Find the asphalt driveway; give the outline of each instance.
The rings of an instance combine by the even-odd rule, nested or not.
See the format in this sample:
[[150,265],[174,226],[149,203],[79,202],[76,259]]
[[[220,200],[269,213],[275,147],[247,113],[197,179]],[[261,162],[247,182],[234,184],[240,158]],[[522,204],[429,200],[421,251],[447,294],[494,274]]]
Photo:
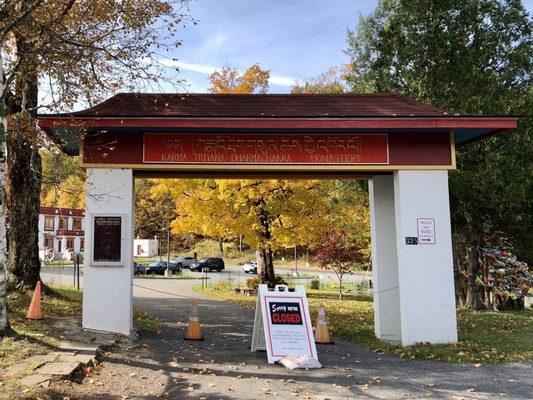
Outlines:
[[[530,363],[484,365],[478,368],[472,365],[454,365],[438,362],[406,360],[368,351],[354,344],[338,340],[334,346],[318,346],[319,359],[324,364],[324,369],[307,371],[287,371],[283,366],[267,364],[266,352],[251,353],[249,349],[253,327],[253,311],[203,296],[191,290],[196,281],[178,280],[134,280],[135,307],[158,317],[161,321],[161,333],[142,335],[137,341],[124,343],[107,353],[97,375],[87,376],[81,384],[57,383],[50,393],[75,399],[259,399],[276,397],[283,399],[397,399],[412,398],[463,399],[531,399],[533,391],[533,369]],[[204,342],[190,342],[183,340],[192,297],[199,299],[199,312],[205,338]]]

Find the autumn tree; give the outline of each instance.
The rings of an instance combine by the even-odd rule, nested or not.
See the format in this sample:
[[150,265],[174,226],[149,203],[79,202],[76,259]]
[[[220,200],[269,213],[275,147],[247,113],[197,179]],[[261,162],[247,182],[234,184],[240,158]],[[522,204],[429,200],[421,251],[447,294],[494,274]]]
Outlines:
[[365,256],[359,246],[355,242],[354,243],[344,230],[340,232],[329,232],[322,242],[316,244],[313,248],[316,252],[313,258],[323,268],[333,270],[337,277],[339,282],[339,298],[343,300],[343,278],[345,274],[352,272],[357,268],[357,265],[365,260]]
[[171,227],[171,222],[175,219],[177,210],[172,193],[172,187],[165,185],[157,185],[158,180],[146,179],[138,179],[135,185],[135,235],[144,238],[159,236],[165,231]]
[[41,206],[85,209],[85,174],[83,169],[79,166],[80,158],[76,157],[68,156],[56,149],[41,149],[42,167]]
[[[13,287],[32,288],[39,277],[40,265],[37,246],[39,201],[41,180],[41,164],[39,149],[43,144],[42,136],[36,128],[37,101],[40,89],[45,89],[48,109],[69,107],[81,100],[92,103],[118,89],[132,90],[155,85],[164,73],[158,60],[163,51],[175,48],[180,42],[175,36],[178,28],[183,25],[185,16],[182,8],[187,1],[171,0],[148,0],[140,2],[111,2],[104,0],[4,0],[0,6],[0,46],[3,56],[0,74],[4,80],[0,97],[2,104],[8,103],[3,110],[8,122],[3,137],[9,147],[9,157],[2,160],[9,165],[9,189],[10,221],[9,246],[4,237],[0,238],[0,253],[9,247],[7,276]],[[1,193],[5,193],[5,181],[0,183]],[[5,298],[0,287],[0,297]],[[64,138],[56,138],[60,143]]]
[[348,72],[349,65],[344,66],[335,66],[330,68],[326,71],[321,73],[314,77],[301,81],[297,81],[291,88],[291,94],[320,94],[343,93],[347,92],[348,88],[346,76]]
[[261,280],[272,284],[275,280],[273,261],[273,250],[308,241],[309,243],[317,237],[323,229],[323,220],[326,214],[326,199],[316,188],[322,181],[254,180],[228,179],[182,179],[180,180],[161,180],[153,189],[154,193],[170,191],[175,201],[177,217],[172,224],[174,233],[192,233],[212,237],[234,238],[242,235],[245,242],[256,250]]
[[239,72],[237,68],[232,66],[227,66],[218,71],[213,72],[210,76],[209,79],[211,83],[210,92],[216,94],[238,94],[261,93],[266,93],[269,87],[270,70],[262,70],[258,64],[254,64],[243,73]]
[[532,165],[533,149],[531,111],[533,107],[532,77],[533,47],[532,37],[533,21],[521,2],[512,0],[491,0],[430,2],[385,0],[370,15],[360,17],[357,30],[349,32],[347,53],[351,58],[351,68],[348,78],[352,91],[399,92],[422,102],[463,113],[507,115],[521,115],[518,132],[490,138],[457,150],[457,170],[449,173],[450,199],[454,245],[454,262],[458,272],[456,283],[458,302],[471,308],[483,308],[482,289],[483,274],[479,267],[478,258],[487,232],[502,230],[514,237],[514,245],[520,258],[530,261],[533,257],[532,237],[533,195]]

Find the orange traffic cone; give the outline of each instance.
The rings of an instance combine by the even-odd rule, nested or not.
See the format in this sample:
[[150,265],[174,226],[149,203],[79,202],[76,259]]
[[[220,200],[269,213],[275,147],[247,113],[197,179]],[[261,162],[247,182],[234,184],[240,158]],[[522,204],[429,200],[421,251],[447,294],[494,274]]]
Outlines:
[[317,321],[315,332],[315,342],[319,344],[332,344],[335,343],[331,340],[327,324],[325,308],[324,304],[320,304],[318,312]]
[[197,301],[193,299],[192,304],[192,309],[191,314],[189,318],[189,322],[186,336],[184,340],[204,340],[201,330],[201,326],[197,310]]
[[38,320],[42,319],[41,306],[41,283],[39,280],[36,285],[32,299],[26,316],[27,319]]

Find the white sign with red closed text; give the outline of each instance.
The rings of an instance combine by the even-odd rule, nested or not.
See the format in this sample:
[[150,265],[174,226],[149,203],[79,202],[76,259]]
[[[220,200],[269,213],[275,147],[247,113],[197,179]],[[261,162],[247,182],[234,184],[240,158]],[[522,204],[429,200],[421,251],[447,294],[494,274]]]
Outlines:
[[436,244],[435,226],[435,218],[418,218],[417,221],[418,243],[421,244]]
[[267,351],[268,363],[274,363],[286,356],[306,356],[314,358],[318,361],[306,295],[304,287],[300,285],[296,286],[295,291],[290,291],[286,285],[277,285],[273,291],[268,290],[267,285],[260,285],[257,299],[256,312],[251,350],[255,351],[264,349]]

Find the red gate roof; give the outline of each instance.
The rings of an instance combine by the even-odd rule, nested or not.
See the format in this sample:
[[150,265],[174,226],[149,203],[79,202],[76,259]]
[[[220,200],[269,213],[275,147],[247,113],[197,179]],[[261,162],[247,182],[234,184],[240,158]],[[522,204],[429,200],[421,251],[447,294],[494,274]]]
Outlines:
[[120,93],[86,110],[68,113],[39,115],[40,125],[56,142],[68,142],[62,148],[69,154],[77,154],[79,128],[110,129],[124,128],[145,130],[150,129],[198,129],[223,129],[257,131],[268,129],[285,130],[342,130],[350,132],[385,132],[400,131],[409,132],[454,131],[456,144],[460,145],[516,128],[518,118],[506,116],[469,115],[443,109],[420,103],[399,94],[181,94],[160,94]]

